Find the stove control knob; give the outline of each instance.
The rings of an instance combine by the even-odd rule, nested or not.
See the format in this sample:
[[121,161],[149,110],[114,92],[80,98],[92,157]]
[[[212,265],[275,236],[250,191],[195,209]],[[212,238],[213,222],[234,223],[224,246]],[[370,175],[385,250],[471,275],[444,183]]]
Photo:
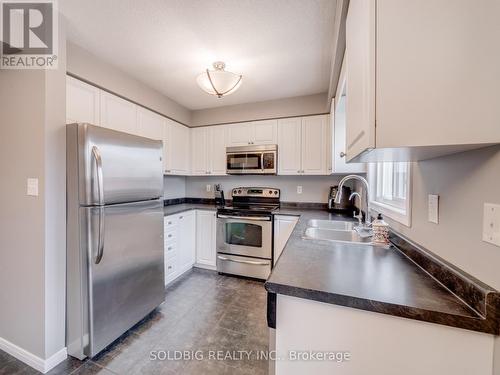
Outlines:
[[238,190],[238,194],[241,194],[242,191],[240,190]]
[[278,193],[277,189],[276,191],[275,189],[274,194],[277,195]]

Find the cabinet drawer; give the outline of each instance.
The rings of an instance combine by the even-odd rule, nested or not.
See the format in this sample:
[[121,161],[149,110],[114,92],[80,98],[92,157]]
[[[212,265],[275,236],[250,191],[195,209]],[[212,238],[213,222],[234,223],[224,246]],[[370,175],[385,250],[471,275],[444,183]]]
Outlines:
[[166,230],[164,235],[164,239],[165,243],[171,243],[176,241],[177,239],[177,232],[176,228],[171,228],[167,230]]
[[173,275],[177,270],[177,257],[174,256],[174,257],[165,260],[165,278],[167,279]]
[[177,245],[175,242],[171,242],[169,243],[165,242],[164,246],[165,254],[165,259],[169,259],[176,255],[177,253]]
[[177,224],[177,217],[168,216],[170,217],[164,217],[164,226],[165,230],[172,227]]

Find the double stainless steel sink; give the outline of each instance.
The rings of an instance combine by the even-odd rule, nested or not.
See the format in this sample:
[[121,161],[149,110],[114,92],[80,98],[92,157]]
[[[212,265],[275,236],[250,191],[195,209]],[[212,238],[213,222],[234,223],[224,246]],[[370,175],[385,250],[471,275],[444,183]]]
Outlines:
[[349,222],[326,220],[319,220],[313,219],[308,221],[306,230],[304,236],[304,238],[308,239],[323,240],[346,243],[350,243],[372,245],[370,231],[363,230],[359,230],[353,222]]

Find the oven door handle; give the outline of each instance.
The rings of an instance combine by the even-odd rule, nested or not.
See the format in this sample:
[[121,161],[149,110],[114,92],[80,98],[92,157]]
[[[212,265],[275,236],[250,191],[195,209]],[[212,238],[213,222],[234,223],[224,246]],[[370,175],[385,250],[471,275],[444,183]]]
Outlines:
[[218,255],[218,259],[225,261],[229,261],[231,262],[247,264],[254,265],[270,265],[270,263],[268,262],[249,261],[248,261],[232,259],[222,256]]
[[271,221],[271,218],[269,217],[262,217],[236,216],[222,215],[218,215],[218,218],[229,219],[237,219],[255,221]]

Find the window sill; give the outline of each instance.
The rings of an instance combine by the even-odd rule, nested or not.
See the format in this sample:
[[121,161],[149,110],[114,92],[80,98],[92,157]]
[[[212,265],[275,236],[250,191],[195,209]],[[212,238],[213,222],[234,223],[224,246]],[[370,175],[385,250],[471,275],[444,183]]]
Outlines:
[[411,211],[408,209],[407,211],[403,210],[390,206],[386,204],[375,201],[371,201],[370,204],[372,210],[383,215],[404,225],[411,228]]

